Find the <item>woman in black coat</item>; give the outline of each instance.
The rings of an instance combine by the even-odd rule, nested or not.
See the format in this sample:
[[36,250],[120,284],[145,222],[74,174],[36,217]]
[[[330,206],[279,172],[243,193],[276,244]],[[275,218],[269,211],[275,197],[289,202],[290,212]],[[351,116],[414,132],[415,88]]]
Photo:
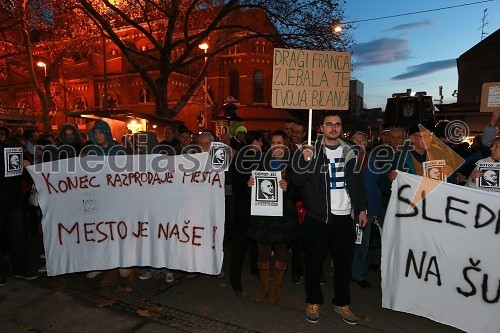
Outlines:
[[[248,233],[249,237],[257,243],[258,249],[258,265],[260,277],[260,288],[254,300],[260,302],[264,300],[268,294],[270,289],[269,279],[271,250],[274,248],[275,265],[275,274],[273,286],[273,292],[270,298],[270,302],[275,304],[279,301],[282,287],[283,278],[287,267],[288,257],[288,253],[287,244],[296,239],[298,227],[298,218],[296,206],[295,193],[291,179],[292,170],[288,163],[290,152],[287,147],[288,138],[284,131],[275,131],[271,137],[271,148],[265,156],[260,169],[267,171],[281,171],[282,178],[279,185],[283,192],[283,212],[282,216],[252,216]],[[255,184],[255,179],[251,176],[247,184],[250,187]]]

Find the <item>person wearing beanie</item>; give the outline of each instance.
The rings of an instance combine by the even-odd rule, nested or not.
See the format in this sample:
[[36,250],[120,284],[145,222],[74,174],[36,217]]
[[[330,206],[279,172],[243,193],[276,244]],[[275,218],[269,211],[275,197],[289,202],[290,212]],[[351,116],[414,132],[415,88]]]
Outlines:
[[236,134],[235,136],[231,138],[230,146],[237,151],[239,151],[242,147],[246,145],[245,139],[245,135],[247,132],[247,128],[243,126],[239,126],[236,130]]

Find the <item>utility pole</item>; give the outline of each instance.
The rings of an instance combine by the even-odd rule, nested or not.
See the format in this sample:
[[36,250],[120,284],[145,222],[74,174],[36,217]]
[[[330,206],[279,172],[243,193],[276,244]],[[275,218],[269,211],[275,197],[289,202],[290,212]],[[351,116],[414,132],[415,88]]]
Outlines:
[[483,12],[482,24],[481,29],[481,42],[485,36],[489,34],[490,33],[484,32],[484,27],[489,24],[488,23],[486,20],[487,14],[487,9],[488,11],[487,7]]

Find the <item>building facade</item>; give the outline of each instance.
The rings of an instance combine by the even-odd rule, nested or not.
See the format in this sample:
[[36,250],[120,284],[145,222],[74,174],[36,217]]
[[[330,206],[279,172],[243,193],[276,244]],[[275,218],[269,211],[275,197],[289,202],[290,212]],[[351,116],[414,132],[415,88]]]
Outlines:
[[500,29],[499,29],[468,50],[457,59],[458,79],[458,86],[457,103],[447,104],[442,104],[437,107],[441,110],[437,114],[438,119],[461,120],[467,123],[471,133],[481,132],[491,116],[491,112],[480,112],[481,106],[481,97],[483,84],[493,82],[500,82]]
[[[271,108],[272,62],[274,46],[263,38],[249,39],[233,46],[211,59],[205,81],[193,94],[186,106],[171,120],[155,116],[155,105],[154,96],[144,81],[113,42],[106,38],[100,38],[95,41],[94,51],[84,55],[76,53],[64,57],[56,68],[50,68],[49,58],[45,53],[45,49],[34,47],[34,59],[47,65],[36,68],[36,74],[40,83],[46,81],[46,88],[50,89],[50,107],[51,123],[54,130],[66,122],[75,122],[83,132],[95,118],[104,118],[111,123],[113,131],[118,138],[129,129],[156,130],[161,136],[163,127],[172,122],[183,123],[194,132],[205,130],[216,130],[215,118],[220,114],[222,105],[231,100],[238,108],[238,114],[243,120],[244,125],[252,129],[282,129],[285,120],[293,117],[285,110]],[[18,119],[17,125],[23,123],[20,115],[31,115],[29,124],[24,121],[25,125],[34,126],[34,121],[39,120],[41,112],[40,103],[27,77],[10,75],[8,70],[0,88],[0,114],[14,114]],[[178,101],[193,79],[189,68],[178,71],[170,76],[167,87],[169,104]],[[148,41],[126,27],[122,27],[118,32],[140,52],[151,52],[152,48]],[[255,15],[265,15],[258,12],[247,12],[241,19],[248,22],[257,21]],[[192,65],[193,73],[203,66],[202,61]],[[0,117],[0,121],[8,125],[12,123]],[[19,72],[28,73],[21,68]],[[155,75],[154,68],[150,74]]]

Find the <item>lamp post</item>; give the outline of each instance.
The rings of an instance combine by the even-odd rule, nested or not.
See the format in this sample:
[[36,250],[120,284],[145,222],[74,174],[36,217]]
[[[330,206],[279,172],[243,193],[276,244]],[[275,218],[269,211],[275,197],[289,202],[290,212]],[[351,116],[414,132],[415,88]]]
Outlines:
[[43,67],[44,69],[44,79],[47,75],[47,66],[44,62],[40,61],[38,63],[37,61],[37,66],[39,67]]
[[[208,108],[208,101],[207,82],[207,75],[205,75],[204,82],[204,89],[205,93],[204,98],[205,104],[205,108]],[[207,43],[204,43],[199,45],[199,48],[204,50],[205,56],[204,60],[206,66],[207,59],[206,55],[208,48],[209,47]]]

